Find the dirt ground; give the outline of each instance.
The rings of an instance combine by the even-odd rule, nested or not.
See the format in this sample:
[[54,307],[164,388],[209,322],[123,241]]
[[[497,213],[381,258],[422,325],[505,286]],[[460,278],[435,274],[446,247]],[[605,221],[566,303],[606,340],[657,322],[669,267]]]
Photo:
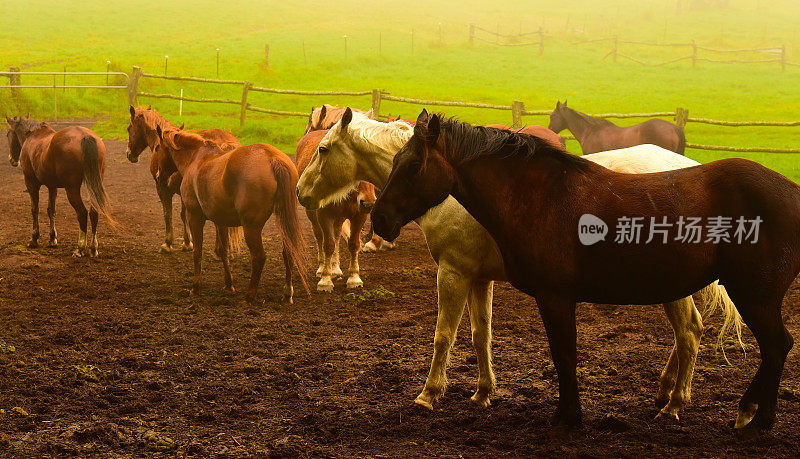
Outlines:
[[[655,419],[654,399],[659,374],[674,341],[661,307],[580,305],[578,317],[579,376],[585,424],[572,433],[552,429],[547,423],[556,406],[557,386],[551,370],[546,337],[533,300],[503,283],[495,288],[493,349],[498,390],[489,409],[469,405],[478,372],[470,340],[468,317],[464,317],[449,367],[449,389],[432,412],[413,406],[429,368],[436,315],[435,268],[419,229],[411,224],[403,231],[396,251],[362,256],[362,276],[369,293],[381,286],[395,294],[371,299],[346,297],[342,279],[333,294],[297,293],[294,307],[279,306],[283,272],[276,229],[270,221],[264,232],[269,258],[261,284],[262,307],[244,306],[243,293],[250,271],[246,253],[234,261],[236,295],[224,294],[221,264],[205,254],[205,290],[195,299],[189,297],[190,253],[158,254],[163,235],[163,219],[148,168],[148,152],[136,166],[124,160],[125,143],[110,141],[105,183],[121,228],[113,232],[102,222],[99,259],[75,259],[70,256],[78,235],[75,217],[62,190],[57,206],[60,247],[27,249],[31,229],[29,203],[20,170],[7,164],[8,145],[2,139],[0,171],[0,456],[17,457],[77,455],[173,456],[473,456],[633,456],[676,455],[797,457],[800,446],[800,357],[796,346],[787,360],[774,430],[757,439],[738,439],[727,426],[759,360],[758,351],[730,352],[731,365],[713,350],[715,330],[705,335],[694,379],[693,398],[677,424]],[[798,282],[794,282],[784,311],[794,337],[800,337]],[[41,193],[42,235],[47,239],[46,192]],[[314,240],[305,220],[307,241]],[[706,322],[718,328],[718,317]]]

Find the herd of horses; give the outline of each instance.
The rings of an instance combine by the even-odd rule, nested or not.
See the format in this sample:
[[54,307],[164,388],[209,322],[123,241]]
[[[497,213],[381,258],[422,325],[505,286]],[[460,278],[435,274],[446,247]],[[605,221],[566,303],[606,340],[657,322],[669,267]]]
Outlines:
[[[707,311],[721,309],[724,317],[718,340],[733,332],[741,343],[741,320],[752,330],[761,350],[761,364],[741,400],[734,426],[738,432],[757,432],[771,428],[775,419],[779,379],[793,340],[784,325],[780,307],[788,287],[800,271],[800,187],[779,174],[748,160],[728,159],[702,165],[684,156],[684,130],[664,120],[653,120],[623,128],[579,112],[558,101],[548,128],[532,125],[519,130],[502,125],[475,126],[423,110],[416,120],[375,120],[372,112],[326,105],[313,109],[293,160],[274,146],[262,143],[243,146],[231,133],[220,129],[189,131],[170,122],[150,107],[130,107],[127,159],[134,164],[145,149],[151,150],[150,168],[164,212],[165,237],[161,252],[178,250],[173,236],[172,200],[179,193],[184,231],[181,250],[193,251],[194,271],[191,293],[197,296],[202,282],[203,228],[209,219],[216,227],[215,252],[223,264],[225,291],[234,292],[228,253],[243,240],[250,252],[251,276],[245,299],[254,303],[266,258],[261,231],[273,213],[282,239],[285,274],[283,302],[293,303],[293,268],[308,291],[308,252],[299,217],[298,203],[304,207],[316,240],[318,291],[332,292],[336,277],[345,277],[348,290],[362,287],[358,252],[391,249],[404,224],[417,221],[437,266],[438,313],[430,372],[415,403],[430,409],[445,391],[447,362],[464,309],[468,308],[478,369],[477,388],[470,401],[481,407],[489,406],[495,387],[491,348],[493,283],[502,280],[535,298],[547,333],[559,384],[559,400],[553,424],[573,426],[582,422],[576,371],[576,302],[611,304],[662,304],[676,339],[661,375],[656,400],[661,416],[676,419],[690,398],[693,370],[703,330],[703,318],[692,295],[696,293]],[[41,185],[49,189],[50,247],[59,244],[53,221],[57,188],[64,188],[79,220],[80,235],[74,256],[98,256],[97,227],[100,213],[114,226],[103,184],[105,153],[104,141],[86,128],[68,127],[56,132],[48,124],[21,117],[7,118],[11,165],[21,165],[32,206],[33,232],[29,246],[39,246],[38,202]],[[619,244],[607,239],[587,246],[578,240],[578,219],[588,214],[607,223],[629,216],[672,221],[685,217],[756,218],[763,222],[757,241],[683,244],[665,237],[663,244]],[[568,154],[559,132],[568,128],[580,143],[585,156]],[[346,277],[339,263],[339,239],[345,239],[350,253]],[[88,213],[80,192],[84,182],[90,194]],[[363,245],[361,235],[370,215],[372,228]]]

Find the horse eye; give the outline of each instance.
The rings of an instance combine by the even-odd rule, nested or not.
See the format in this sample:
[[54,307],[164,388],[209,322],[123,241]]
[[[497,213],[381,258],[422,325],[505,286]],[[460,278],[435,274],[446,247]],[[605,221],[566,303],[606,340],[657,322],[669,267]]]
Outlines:
[[320,146],[319,148],[319,152],[322,153],[326,153],[328,150],[329,149],[325,146]]

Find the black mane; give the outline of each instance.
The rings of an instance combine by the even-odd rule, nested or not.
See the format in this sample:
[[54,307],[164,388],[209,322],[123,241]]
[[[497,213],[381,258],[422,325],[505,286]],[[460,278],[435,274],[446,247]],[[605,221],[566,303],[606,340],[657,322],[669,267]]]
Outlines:
[[501,129],[473,125],[458,121],[453,118],[441,118],[441,133],[445,138],[448,145],[448,153],[455,159],[457,164],[463,164],[485,156],[516,157],[528,160],[543,157],[550,157],[558,160],[568,166],[584,169],[587,161],[574,155],[542,138],[532,135]]

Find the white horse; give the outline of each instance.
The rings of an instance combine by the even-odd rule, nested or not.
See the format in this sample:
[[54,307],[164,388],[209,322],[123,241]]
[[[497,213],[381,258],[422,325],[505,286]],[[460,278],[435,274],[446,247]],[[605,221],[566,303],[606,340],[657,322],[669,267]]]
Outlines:
[[[446,366],[465,305],[469,308],[473,344],[478,364],[478,384],[471,401],[480,406],[488,406],[495,387],[495,378],[491,363],[491,328],[493,281],[506,279],[503,262],[498,247],[489,234],[451,195],[441,204],[431,209],[417,220],[424,234],[431,254],[438,265],[437,282],[439,307],[434,342],[434,352],[430,371],[421,393],[414,402],[430,409],[446,388]],[[297,190],[301,204],[312,209],[343,199],[358,181],[370,181],[378,188],[384,187],[392,168],[393,157],[413,134],[413,127],[402,121],[384,123],[371,120],[348,109],[342,118],[321,141],[316,155],[299,180]],[[690,399],[692,373],[703,328],[701,315],[695,307],[692,296],[662,305],[674,331],[676,341],[660,379],[656,403],[662,408],[659,415],[677,419],[679,411]],[[619,171],[635,173],[655,172],[697,165],[697,162],[653,145],[635,147],[585,156],[586,158]],[[720,337],[732,327],[740,330],[738,314],[723,288],[716,283],[706,287],[700,293],[708,309],[723,309],[725,321]]]

